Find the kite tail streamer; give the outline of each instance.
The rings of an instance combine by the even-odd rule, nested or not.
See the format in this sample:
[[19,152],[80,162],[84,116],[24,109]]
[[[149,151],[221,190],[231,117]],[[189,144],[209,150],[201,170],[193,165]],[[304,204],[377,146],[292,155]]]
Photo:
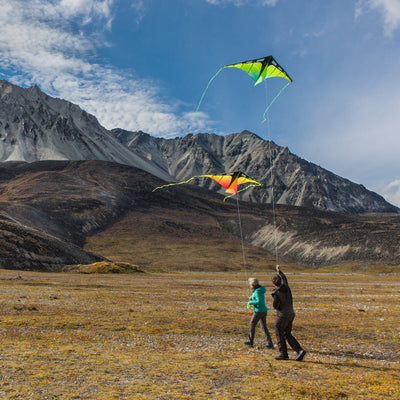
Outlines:
[[263,123],[266,121],[266,115],[269,109],[275,101],[280,95],[283,91],[285,89],[289,86],[290,82],[288,82],[278,93],[267,107],[263,114],[263,120],[260,122]]
[[197,107],[196,110],[197,111],[199,110],[200,106],[205,95],[209,87],[212,82],[218,75],[222,70],[223,68],[222,66],[217,72],[209,81],[201,97]]
[[180,182],[176,182],[160,186],[153,189],[152,192],[156,191],[156,190],[168,187],[177,185],[186,184],[193,180],[197,178],[204,177],[206,177],[206,175],[200,175],[198,176],[194,176],[189,179],[185,181]]

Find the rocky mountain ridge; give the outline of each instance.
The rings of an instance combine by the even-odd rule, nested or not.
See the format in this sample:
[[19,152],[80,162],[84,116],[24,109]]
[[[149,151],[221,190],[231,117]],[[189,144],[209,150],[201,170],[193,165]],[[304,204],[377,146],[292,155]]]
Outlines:
[[[180,181],[196,175],[219,173],[241,170],[261,182],[264,186],[250,188],[239,195],[242,199],[253,202],[282,204],[349,213],[389,212],[398,213],[399,209],[385,201],[382,196],[368,190],[362,185],[354,183],[291,153],[288,148],[279,146],[271,141],[267,141],[248,131],[224,136],[212,134],[192,134],[172,139],[155,138],[142,132],[131,132],[114,128],[113,133],[123,144],[139,153]],[[196,185],[222,192],[221,187],[209,179],[197,180]]]
[[[373,212],[398,213],[399,209],[385,201],[381,196],[368,190],[364,187],[334,174],[291,153],[288,148],[280,147],[271,141],[267,141],[248,131],[222,136],[211,134],[190,134],[172,139],[155,138],[142,132],[130,132],[119,129],[110,131],[101,126],[96,118],[70,102],[48,96],[36,86],[24,89],[3,80],[0,84],[0,161],[81,160],[104,160],[137,167],[165,181],[184,180],[196,175],[242,170],[262,183],[263,187],[251,188],[240,195],[241,199],[256,203],[271,203],[305,207],[349,213],[368,213]],[[195,184],[212,190],[222,190],[213,180],[203,179]]]
[[318,267],[344,262],[363,262],[367,265],[376,264],[400,265],[400,215],[380,214],[353,215],[277,204],[274,211],[271,205],[240,202],[241,226],[238,222],[237,200],[222,201],[222,197],[203,188],[180,185],[153,192],[153,188],[164,182],[143,170],[125,165],[102,161],[42,161],[32,163],[8,162],[0,164],[0,268],[33,269],[57,271],[67,264],[85,264],[104,259],[135,264],[145,268],[208,270],[242,270],[241,230],[249,270],[256,271],[273,265],[275,258],[271,253],[277,252],[283,261]]
[[24,89],[0,79],[0,161],[24,161],[31,162],[45,160],[105,160],[135,166],[166,180],[172,180],[170,176],[164,171],[157,168],[134,151],[123,146],[108,130],[101,126],[94,116],[86,112],[76,105],[64,100],[51,97],[42,92],[37,86]]

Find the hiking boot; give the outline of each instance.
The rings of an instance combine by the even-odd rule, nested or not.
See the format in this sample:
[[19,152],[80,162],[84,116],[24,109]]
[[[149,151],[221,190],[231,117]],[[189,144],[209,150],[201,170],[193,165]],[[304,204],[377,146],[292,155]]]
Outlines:
[[305,350],[301,350],[301,351],[297,353],[297,357],[294,359],[297,361],[302,361],[306,353],[306,351]]
[[280,355],[274,358],[277,360],[289,360],[289,357],[284,355]]
[[249,341],[247,341],[243,343],[246,344],[244,345],[251,347],[253,347],[253,343]]

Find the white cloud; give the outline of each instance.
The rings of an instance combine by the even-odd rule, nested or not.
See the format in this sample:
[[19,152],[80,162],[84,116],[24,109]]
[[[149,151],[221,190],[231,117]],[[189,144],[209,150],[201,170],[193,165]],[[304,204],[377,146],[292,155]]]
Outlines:
[[67,16],[74,15],[84,15],[86,19],[92,14],[106,18],[110,18],[111,12],[111,8],[113,4],[114,0],[100,0],[96,1],[92,0],[62,0],[55,7],[66,13]]
[[277,4],[279,0],[206,0],[207,3],[220,6],[231,4],[238,7],[246,5],[270,6],[274,6]]
[[400,27],[400,0],[359,0],[356,6],[355,14],[356,18],[360,17],[364,12],[369,12],[367,11],[377,9],[382,12],[384,21],[384,34],[387,36],[391,36],[395,30]]
[[144,3],[144,0],[132,0],[131,5],[131,6],[134,10],[136,15],[136,23],[139,24],[145,16],[146,10]]
[[[8,68],[16,73],[9,81],[25,86],[36,84],[46,93],[72,101],[95,115],[104,126],[110,129],[116,127],[132,130],[142,130],[155,135],[174,135],[203,128],[207,120],[206,114],[198,113],[194,116],[190,114],[179,114],[177,103],[164,101],[154,82],[137,80],[130,74],[110,66],[102,66],[94,62],[99,47],[106,45],[102,37],[103,30],[111,28],[113,0],[63,0],[56,2],[49,0],[0,0],[0,62],[3,68]],[[138,10],[142,10],[143,4],[141,0],[132,3]]]
[[315,105],[313,118],[310,123],[312,131],[307,139],[303,141],[301,152],[308,158],[328,169],[355,182],[364,184],[368,189],[381,193],[389,201],[396,205],[400,204],[396,199],[397,193],[382,188],[384,182],[395,181],[400,175],[400,165],[398,161],[398,156],[400,152],[400,137],[399,133],[400,119],[400,99],[398,95],[400,88],[400,84],[384,77],[380,80],[375,79],[364,87],[354,87],[346,89],[338,84],[336,93],[332,91],[323,92],[319,94],[321,101]]
[[396,180],[390,183],[382,189],[382,194],[385,198],[388,201],[393,204],[397,206],[400,206],[400,180]]

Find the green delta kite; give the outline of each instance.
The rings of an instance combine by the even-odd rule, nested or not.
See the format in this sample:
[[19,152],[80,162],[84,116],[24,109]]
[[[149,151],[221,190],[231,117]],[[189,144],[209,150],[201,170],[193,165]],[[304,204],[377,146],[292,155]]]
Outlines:
[[288,82],[279,92],[268,106],[263,115],[263,121],[264,123],[267,111],[281,93],[292,81],[291,77],[286,72],[271,55],[258,59],[248,60],[233,64],[223,66],[218,71],[210,80],[202,95],[196,110],[198,111],[207,90],[211,83],[224,68],[236,68],[242,70],[250,76],[255,82],[254,86],[255,86],[269,78],[277,77],[286,79]]
[[292,80],[282,67],[278,64],[274,58],[271,55],[266,57],[259,59],[245,61],[238,63],[224,66],[221,68],[237,68],[242,70],[248,74],[255,82],[254,87],[266,79],[276,77],[280,77],[292,82]]

